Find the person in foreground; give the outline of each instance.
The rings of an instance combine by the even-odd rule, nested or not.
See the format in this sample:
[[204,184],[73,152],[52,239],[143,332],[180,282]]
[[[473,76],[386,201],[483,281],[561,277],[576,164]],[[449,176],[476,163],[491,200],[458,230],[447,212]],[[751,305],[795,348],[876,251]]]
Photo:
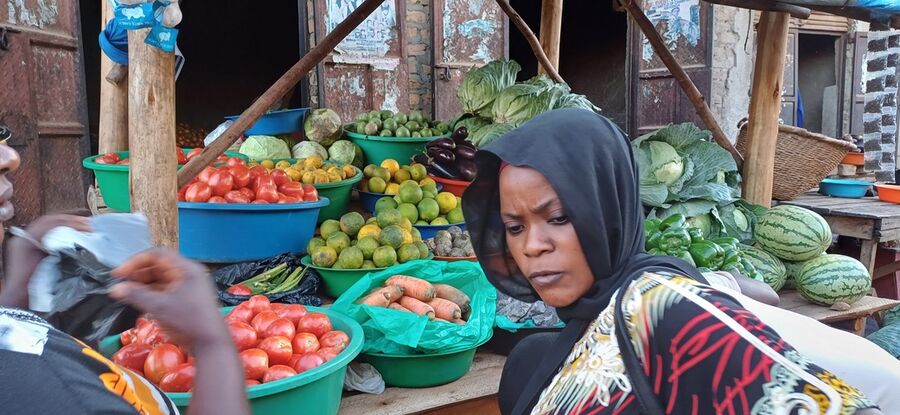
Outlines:
[[[51,215],[40,218],[7,241],[6,271],[0,293],[0,414],[32,414],[177,414],[177,410],[161,391],[139,375],[112,362],[82,342],[50,326],[46,321],[28,311],[28,283],[36,266],[45,255],[38,245],[44,234],[57,226],[68,226],[81,231],[88,231],[86,218],[68,215]],[[250,413],[244,389],[243,372],[230,336],[217,308],[217,300],[211,280],[203,267],[167,250],[152,250],[134,256],[112,273],[125,280],[114,286],[110,296],[156,317],[175,342],[190,350],[196,358],[196,373],[189,414],[241,415]],[[0,222],[12,219],[12,187],[5,175],[18,167],[19,155],[4,143],[0,143]]]
[[676,258],[651,256],[643,251],[643,219],[636,167],[627,137],[608,119],[584,110],[558,110],[545,113],[498,139],[475,156],[479,174],[463,196],[463,208],[476,253],[490,281],[502,292],[524,301],[542,300],[556,309],[567,326],[558,334],[528,336],[510,353],[501,380],[498,400],[503,414],[880,414],[879,409],[860,392],[800,353],[730,295],[709,286],[698,271]]

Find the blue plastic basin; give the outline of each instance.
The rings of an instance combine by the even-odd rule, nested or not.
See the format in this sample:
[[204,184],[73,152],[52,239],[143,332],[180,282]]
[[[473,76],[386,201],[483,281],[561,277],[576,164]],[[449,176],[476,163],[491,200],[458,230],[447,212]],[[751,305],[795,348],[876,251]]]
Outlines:
[[[245,131],[244,135],[274,135],[291,133],[302,130],[302,126],[303,120],[308,108],[297,108],[270,112],[263,115],[255,124]],[[240,115],[224,117],[229,120],[237,120]]]
[[287,252],[304,253],[308,242],[312,238],[320,209],[330,203],[329,198],[321,197],[319,201],[288,204],[243,204],[179,203],[179,247],[182,255],[198,261],[212,263],[237,262],[259,260]]
[[872,185],[872,183],[864,181],[837,179],[831,179],[827,178],[822,180],[819,186],[819,192],[824,195],[843,198],[863,198]]
[[438,231],[442,230],[446,230],[452,226],[456,226],[460,228],[464,231],[466,230],[466,226],[465,222],[461,223],[446,225],[413,225],[420,233],[423,240],[429,239],[434,237]]

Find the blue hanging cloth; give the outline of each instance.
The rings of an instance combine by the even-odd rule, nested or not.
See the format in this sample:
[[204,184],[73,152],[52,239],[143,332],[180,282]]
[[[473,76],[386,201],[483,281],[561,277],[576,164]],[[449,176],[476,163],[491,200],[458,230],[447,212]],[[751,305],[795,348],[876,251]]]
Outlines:
[[805,122],[804,118],[805,114],[803,103],[802,95],[800,93],[799,88],[797,91],[797,102],[796,119],[795,126],[799,128],[804,128]]
[[118,24],[116,19],[111,19],[104,30],[99,33],[99,44],[104,53],[114,62],[123,65],[128,65],[128,35],[127,30],[123,28]]

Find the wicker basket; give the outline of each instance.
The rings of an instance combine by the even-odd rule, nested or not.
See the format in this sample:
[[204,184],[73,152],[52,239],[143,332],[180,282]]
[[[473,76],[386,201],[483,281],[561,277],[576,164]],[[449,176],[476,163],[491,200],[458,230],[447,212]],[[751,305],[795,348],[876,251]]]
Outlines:
[[[790,200],[815,187],[831,172],[838,166],[845,155],[857,147],[848,141],[828,137],[824,135],[810,132],[804,129],[782,124],[779,128],[774,165],[773,192],[773,200]],[[736,145],[737,150],[742,154],[746,154],[747,140],[747,123],[743,120],[739,125],[740,130]]]

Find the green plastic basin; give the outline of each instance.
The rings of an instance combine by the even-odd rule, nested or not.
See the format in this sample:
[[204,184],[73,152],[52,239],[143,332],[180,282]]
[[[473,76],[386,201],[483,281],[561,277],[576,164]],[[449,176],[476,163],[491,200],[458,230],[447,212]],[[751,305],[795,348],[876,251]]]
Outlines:
[[489,340],[488,338],[484,342],[465,350],[426,355],[389,355],[374,353],[362,354],[363,359],[378,370],[387,385],[405,388],[423,388],[443,385],[460,379],[470,370],[477,348]]
[[[325,313],[331,320],[334,328],[345,332],[351,337],[350,345],[335,358],[318,367],[294,376],[273,382],[249,387],[247,391],[252,413],[256,415],[265,415],[302,413],[306,415],[332,415],[338,413],[341,399],[346,367],[360,352],[364,343],[362,327],[355,321],[338,313],[316,307],[306,307],[311,311]],[[100,342],[100,352],[110,358],[121,346],[118,336],[110,336]],[[167,393],[167,395],[178,408],[180,413],[186,415],[191,393]],[[221,309],[226,314],[232,307]]]
[[349,131],[345,128],[344,134],[349,137],[351,141],[360,146],[368,163],[378,165],[383,161],[387,159],[392,159],[398,161],[401,165],[410,163],[413,156],[423,152],[427,142],[440,138],[449,137],[449,134],[439,136],[415,138],[413,137],[392,137],[370,136]]
[[[323,281],[325,293],[331,297],[336,298],[342,294],[354,284],[361,279],[368,273],[381,271],[388,268],[359,269],[351,270],[319,267],[312,265],[310,256],[306,255],[301,259],[301,263],[318,271]],[[430,260],[435,257],[430,254],[426,259]]]
[[[83,159],[83,167],[93,171],[104,202],[110,209],[121,212],[131,212],[130,199],[128,165],[113,165],[96,163],[94,160],[102,155],[96,155]],[[231,157],[238,157],[243,159],[249,161],[248,157],[240,153],[232,152],[226,152],[225,155]],[[120,158],[127,158],[129,154],[128,150],[117,152]],[[182,149],[186,155],[193,149]]]
[[332,202],[328,205],[320,210],[317,223],[321,223],[328,219],[338,219],[347,212],[347,206],[350,200],[353,187],[363,179],[363,172],[359,169],[354,167],[357,173],[354,177],[337,182],[316,184],[314,186],[317,190],[320,197],[325,196]]

